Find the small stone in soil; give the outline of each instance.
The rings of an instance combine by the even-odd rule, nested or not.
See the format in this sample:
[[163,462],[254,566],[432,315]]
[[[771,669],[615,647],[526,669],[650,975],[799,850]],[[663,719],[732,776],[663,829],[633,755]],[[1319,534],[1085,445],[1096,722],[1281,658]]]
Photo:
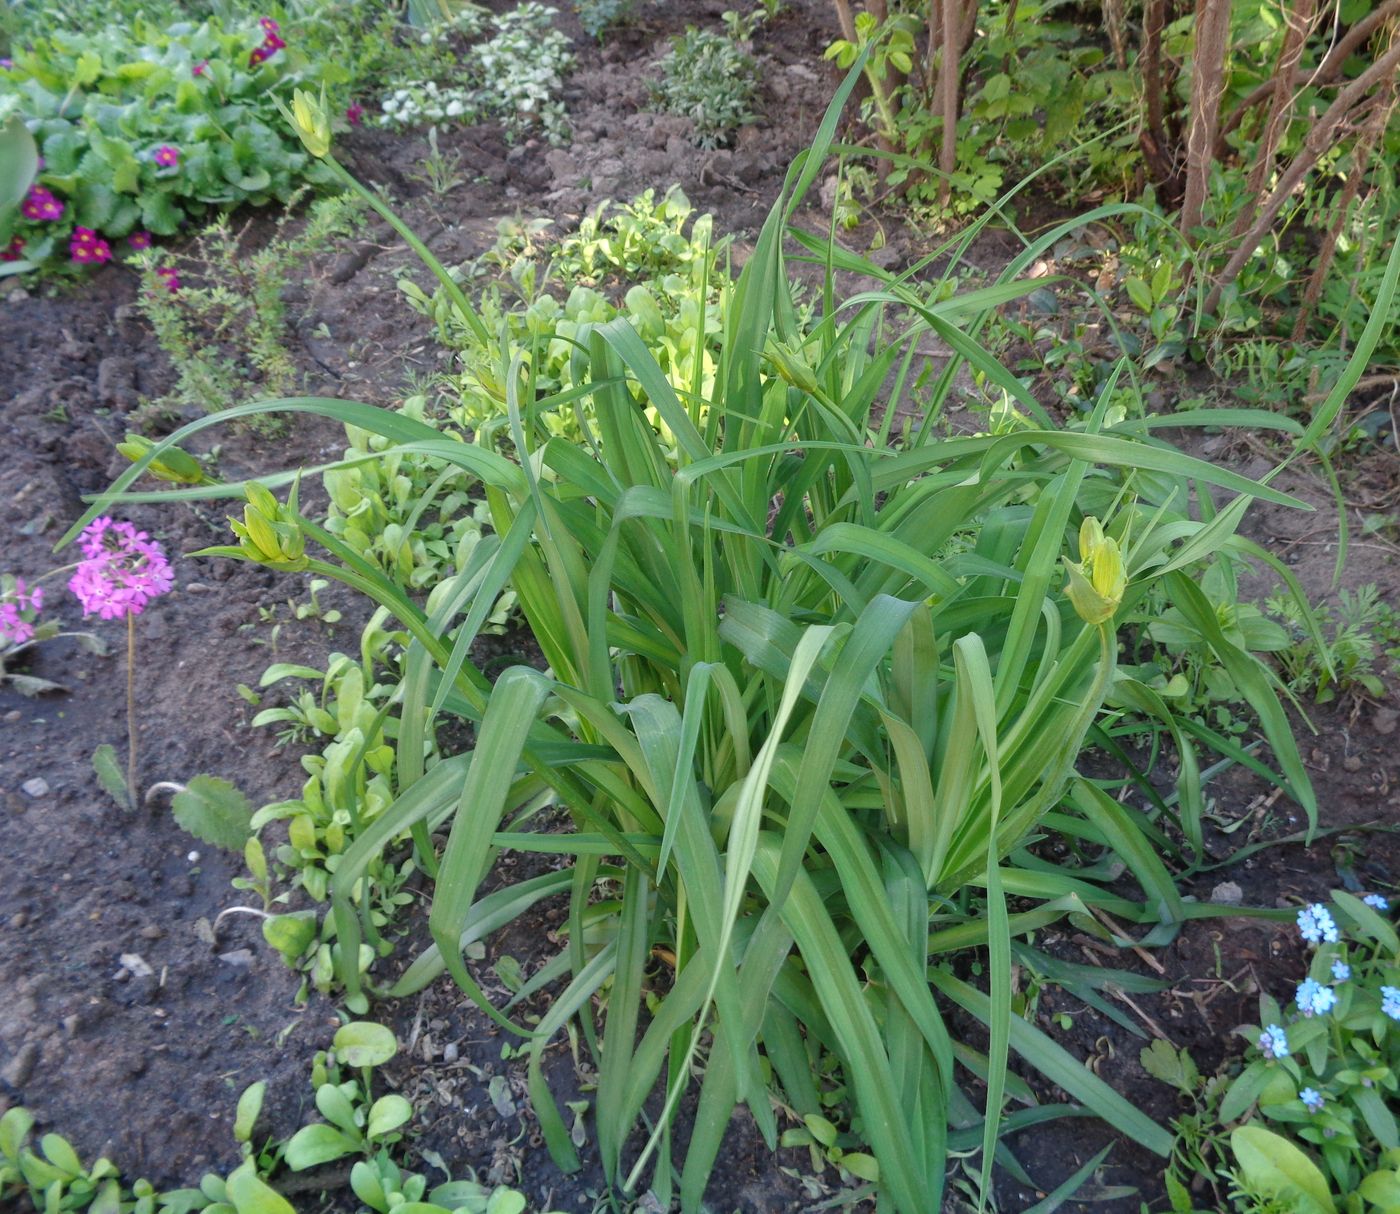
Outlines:
[[1228,881],[1217,884],[1211,891],[1211,902],[1226,905],[1240,905],[1243,900],[1243,890],[1238,883]]
[[34,777],[24,782],[21,786],[22,791],[32,798],[39,798],[48,794],[49,786],[46,780],[41,777]]
[[242,948],[218,954],[218,960],[237,968],[252,966],[254,955],[250,949]]
[[31,1042],[24,1045],[16,1055],[0,1072],[0,1079],[13,1088],[22,1087],[31,1077],[39,1060],[39,1047]]
[[122,966],[134,976],[139,977],[153,976],[154,970],[139,954],[131,953],[122,953],[119,958]]

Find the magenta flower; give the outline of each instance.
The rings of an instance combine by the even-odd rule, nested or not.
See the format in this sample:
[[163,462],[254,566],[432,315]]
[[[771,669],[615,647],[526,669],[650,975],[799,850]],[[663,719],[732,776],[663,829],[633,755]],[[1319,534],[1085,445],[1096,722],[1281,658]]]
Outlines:
[[269,17],[263,17],[259,19],[259,24],[266,34],[275,35],[279,33],[280,29],[278,22]]
[[19,260],[23,257],[24,243],[20,237],[14,237],[10,242],[7,248],[0,250],[0,262],[10,262]]
[[154,151],[153,160],[157,166],[163,168],[172,168],[178,166],[180,154],[178,147],[170,145],[162,145]]
[[167,291],[172,294],[176,293],[180,288],[180,282],[177,269],[172,266],[159,267],[155,272],[156,277],[160,280]]
[[357,102],[353,102],[346,110],[346,119],[352,125],[360,125],[364,114],[364,107]]
[[16,578],[13,591],[0,602],[0,645],[17,646],[26,643],[34,637],[34,618],[42,608],[43,596],[42,588],[36,586],[27,591],[23,580]]
[[127,238],[128,243],[133,250],[144,250],[150,248],[152,243],[152,237],[150,232],[142,230],[131,233]]
[[34,632],[33,625],[21,616],[15,604],[8,602],[0,602],[0,646],[20,646],[33,639]]
[[13,68],[13,60],[9,58],[0,58],[0,69],[8,70]]
[[192,77],[199,77],[203,75],[209,66],[209,60],[204,60],[192,66]]
[[140,614],[151,600],[169,591],[173,585],[173,574],[161,546],[128,522],[117,522],[108,517],[98,517],[86,528],[80,538],[83,559],[67,586],[79,600],[86,616],[95,613],[104,619],[117,619]]
[[70,257],[72,261],[82,264],[101,264],[110,260],[112,256],[111,248],[107,241],[96,234],[91,228],[76,227],[70,240]]
[[35,184],[30,189],[21,206],[21,212],[25,218],[38,221],[52,221],[60,219],[64,212],[64,204],[55,197],[46,187]]

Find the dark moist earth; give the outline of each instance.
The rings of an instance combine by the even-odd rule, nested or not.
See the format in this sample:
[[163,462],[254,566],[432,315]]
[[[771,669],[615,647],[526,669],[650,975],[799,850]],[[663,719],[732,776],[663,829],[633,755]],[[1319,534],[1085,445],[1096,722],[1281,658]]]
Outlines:
[[[23,670],[68,689],[31,700],[0,684],[0,991],[0,1109],[21,1102],[89,1159],[102,1154],[162,1187],[195,1184],[203,1170],[237,1164],[231,1128],[237,1094],[255,1079],[268,1081],[269,1130],[283,1136],[314,1116],[308,1068],[339,1022],[328,1000],[297,1001],[300,981],[262,941],[255,916],[219,912],[256,900],[230,887],[242,864],[176,829],[164,801],[124,813],[97,787],[90,756],[104,742],[125,754],[125,632],[121,625],[81,620],[59,577],[48,583],[52,614],[100,639],[105,656],[67,638],[34,649]],[[715,24],[725,4],[668,5],[664,22],[627,31],[601,48],[578,36],[579,68],[567,86],[576,142],[565,150],[530,141],[512,149],[488,126],[443,133],[442,150],[460,156],[466,182],[435,195],[421,178],[425,141],[364,129],[344,142],[353,169],[405,201],[408,219],[447,263],[479,255],[504,216],[548,214],[564,229],[601,201],[679,183],[744,257],[795,153],[805,145],[835,84],[821,62],[827,10],[799,3],[758,35],[764,119],[742,131],[735,148],[705,153],[690,145],[687,121],[646,112],[647,82],[671,35],[688,23]],[[161,397],[174,378],[136,308],[134,275],[108,267],[65,294],[6,292],[0,514],[4,570],[33,579],[57,564],[52,544],[125,463],[112,452],[141,402]],[[296,796],[304,777],[297,753],[247,725],[254,710],[236,693],[276,660],[322,667],[331,651],[354,652],[364,609],[331,589],[320,601],[347,617],[333,629],[290,608],[308,600],[305,579],[224,561],[179,556],[175,590],[137,620],[141,785],[211,773],[234,781],[255,805]],[[1285,925],[1230,919],[1191,923],[1167,949],[1106,955],[1068,926],[1038,941],[1060,959],[1152,973],[1168,986],[1121,1003],[1138,1036],[1051,987],[1040,998],[1039,1022],[1108,1081],[1163,1121],[1178,1111],[1174,1094],[1142,1072],[1137,1055],[1154,1034],[1188,1047],[1207,1073],[1240,1049],[1232,1028],[1254,1020],[1261,988],[1283,998],[1301,966],[1296,934]],[[595,1153],[585,1144],[583,1172],[564,1178],[549,1163],[525,1094],[523,1062],[506,1057],[508,1042],[443,979],[414,998],[376,1006],[403,1046],[385,1078],[414,1101],[422,1151],[461,1174],[520,1186],[541,1209],[591,1210],[605,1190]],[[290,344],[308,392],[394,405],[409,380],[438,366],[425,326],[399,302],[394,277],[412,262],[383,228],[372,227],[313,266],[292,295]],[[1395,699],[1382,703],[1348,700],[1315,713],[1302,747],[1319,794],[1324,828],[1395,822],[1400,796]],[[1108,1142],[1115,1149],[1076,1209],[1129,1213],[1160,1193],[1161,1162],[1095,1121],[1079,1120],[1020,1134],[1011,1145],[1038,1187],[998,1183],[1000,1209],[1026,1210]],[[1394,835],[1356,832],[1313,846],[1281,845],[1199,879],[1191,892],[1207,899],[1221,882],[1235,882],[1245,903],[1267,906],[1326,896],[1350,863],[1367,886],[1392,888],[1400,874]],[[817,1175],[805,1151],[768,1152],[744,1114],[737,1118],[709,1194],[714,1211],[803,1212],[841,1195],[832,1169]],[[1311,515],[1256,506],[1246,530],[1289,561],[1314,597],[1330,596],[1337,516],[1320,484],[1304,471],[1282,485],[1319,506]],[[333,459],[344,443],[336,427],[303,419],[275,436],[224,428],[215,439],[224,479]],[[1303,826],[1294,807],[1234,773],[1212,785],[1218,818],[1247,826],[1212,841],[1222,857],[1247,837],[1281,837]],[[227,540],[225,510],[218,504],[127,512],[175,555]],[[500,1003],[492,963],[513,956],[528,974],[552,954],[562,904],[500,935],[477,968]],[[1343,467],[1350,509],[1393,512],[1398,474],[1393,449]],[[1355,541],[1346,585],[1372,581],[1397,602],[1396,549],[1382,535]],[[1192,441],[1200,454],[1254,475],[1269,467],[1266,449],[1221,437]],[[883,263],[910,264],[932,241],[887,221]],[[545,1069],[562,1100],[585,1080],[562,1040],[549,1050]],[[977,264],[1003,264],[1011,244],[993,235],[973,251]],[[337,1198],[297,1195],[302,1210],[337,1209]],[[502,657],[528,650],[523,638],[493,642]],[[1139,1196],[1108,1198],[1114,1186],[1135,1186]],[[867,248],[873,227],[848,238]],[[271,229],[255,218],[250,240]]]

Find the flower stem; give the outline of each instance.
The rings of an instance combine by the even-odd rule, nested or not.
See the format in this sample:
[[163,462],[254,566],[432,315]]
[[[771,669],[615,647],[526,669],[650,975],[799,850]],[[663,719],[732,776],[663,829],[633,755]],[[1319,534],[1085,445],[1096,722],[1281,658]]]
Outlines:
[[137,808],[138,800],[136,779],[137,759],[137,727],[135,709],[135,613],[127,612],[128,633],[127,656],[127,703],[128,749],[127,782],[129,804],[132,809]]
[[451,301],[481,343],[489,342],[489,335],[482,321],[461,287],[441,261],[435,257],[423,242],[376,193],[362,184],[332,156],[326,155],[324,162],[342,183],[354,190],[379,214],[387,221],[439,281]]

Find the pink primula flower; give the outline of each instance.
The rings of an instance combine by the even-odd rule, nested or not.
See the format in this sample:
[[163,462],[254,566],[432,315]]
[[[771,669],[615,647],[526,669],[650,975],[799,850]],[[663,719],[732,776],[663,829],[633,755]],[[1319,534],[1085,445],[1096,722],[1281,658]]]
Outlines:
[[101,264],[110,260],[113,255],[108,241],[98,236],[91,228],[76,227],[70,240],[70,260],[82,264]]
[[253,50],[250,54],[249,62],[250,66],[256,66],[271,58],[279,50],[284,48],[286,44],[280,36],[280,26],[273,18],[264,17],[259,19],[259,24],[264,32],[264,40],[261,46]]
[[170,145],[162,145],[155,150],[153,157],[154,163],[161,168],[172,168],[179,164],[180,152],[177,147]]
[[192,66],[192,77],[198,77],[203,76],[209,65],[209,60],[204,60]]
[[173,574],[161,546],[128,522],[117,522],[107,517],[98,517],[83,531],[80,541],[83,558],[68,584],[70,590],[79,600],[86,615],[97,613],[102,619],[117,619],[140,614],[151,600],[169,591],[173,585]]
[[0,251],[0,262],[10,262],[19,260],[23,257],[24,243],[20,237],[14,237],[6,248]]
[[35,184],[30,189],[21,206],[21,213],[25,218],[38,221],[54,221],[60,219],[64,212],[64,204],[60,201],[44,186]]
[[127,241],[130,247],[135,250],[144,250],[150,248],[152,243],[152,237],[150,232],[141,230],[128,234]]
[[177,269],[171,265],[156,269],[155,274],[169,293],[174,294],[180,290],[180,281]]
[[346,119],[352,125],[360,125],[362,121],[364,113],[364,107],[357,102],[353,102],[346,110]]
[[16,578],[14,591],[0,602],[0,645],[16,646],[25,644],[34,637],[34,618],[42,608],[43,598],[42,588],[37,586],[27,590],[23,579]]

